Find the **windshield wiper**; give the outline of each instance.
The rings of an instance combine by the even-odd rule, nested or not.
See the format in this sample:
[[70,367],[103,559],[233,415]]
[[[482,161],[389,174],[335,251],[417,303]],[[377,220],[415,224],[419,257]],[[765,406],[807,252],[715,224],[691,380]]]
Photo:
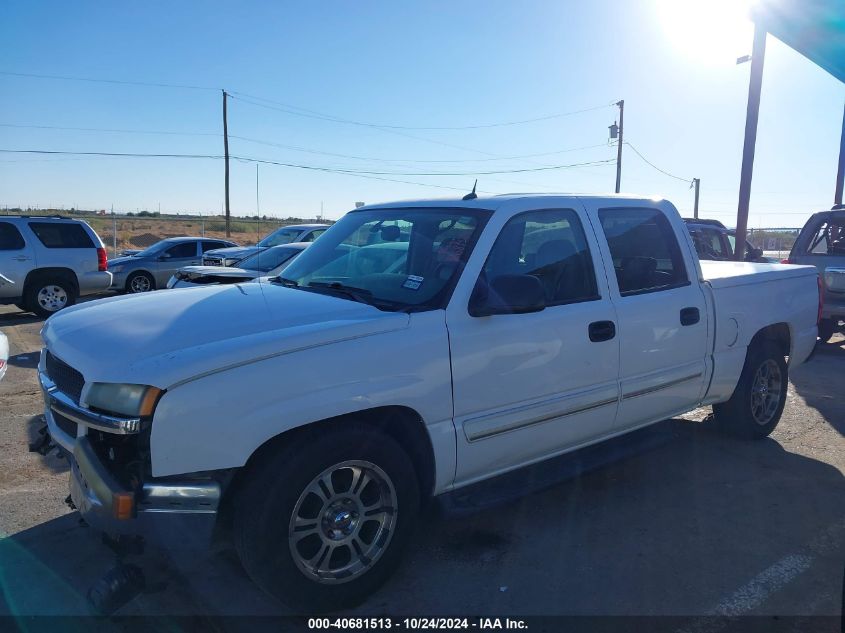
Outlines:
[[347,286],[339,282],[310,282],[308,285],[309,288],[326,289],[346,296],[358,302],[372,304],[373,300],[372,292],[367,289]]
[[274,283],[278,283],[286,287],[294,288],[299,287],[299,283],[294,280],[289,279],[285,278],[280,275],[268,278],[268,282]]

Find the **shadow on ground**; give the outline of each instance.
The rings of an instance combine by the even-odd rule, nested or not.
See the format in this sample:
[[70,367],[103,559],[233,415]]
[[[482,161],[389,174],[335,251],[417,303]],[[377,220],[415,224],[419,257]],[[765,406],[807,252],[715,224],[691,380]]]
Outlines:
[[[791,595],[776,605],[786,613],[802,613],[826,591],[841,590],[842,538],[845,534],[845,479],[835,467],[784,450],[776,441],[742,442],[722,437],[702,423],[670,419],[655,426],[499,480],[500,485],[463,492],[458,498],[457,512],[427,512],[400,571],[356,613],[401,615],[574,614],[704,614],[778,561],[801,557],[821,580],[807,589],[820,595]],[[75,514],[50,521],[0,541],[0,614],[78,613],[84,611],[84,592],[114,560],[90,529],[78,526]],[[166,583],[159,591],[138,596],[120,612],[131,615],[273,615],[290,613],[252,586],[230,550],[199,556],[184,553],[169,560],[151,552],[147,563]],[[832,542],[820,540],[820,534],[832,534]],[[828,573],[828,559],[834,563],[835,575]]]
[[814,357],[807,366],[800,366],[790,374],[790,380],[796,390],[809,406],[817,410],[833,428],[845,437],[845,338],[837,337],[832,343],[820,344]]

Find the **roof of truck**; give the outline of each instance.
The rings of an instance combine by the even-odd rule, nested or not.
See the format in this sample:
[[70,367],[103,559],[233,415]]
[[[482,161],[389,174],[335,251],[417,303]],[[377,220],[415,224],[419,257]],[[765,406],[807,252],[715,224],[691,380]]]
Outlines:
[[475,199],[465,200],[461,197],[453,197],[412,199],[371,204],[361,207],[352,211],[382,208],[409,207],[461,207],[485,209],[494,209],[509,201],[531,198],[544,199],[555,199],[566,198],[588,200],[637,200],[653,202],[658,202],[664,200],[663,198],[643,195],[625,194],[590,194],[568,193],[506,193],[508,194],[480,195]]

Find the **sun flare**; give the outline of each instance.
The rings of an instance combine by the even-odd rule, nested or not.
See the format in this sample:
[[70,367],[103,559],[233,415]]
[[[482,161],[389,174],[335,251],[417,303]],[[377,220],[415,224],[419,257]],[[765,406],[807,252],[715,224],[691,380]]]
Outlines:
[[748,16],[753,0],[656,0],[657,15],[663,30],[675,49],[681,54],[701,64],[719,66],[735,63],[736,58],[749,53],[753,30],[753,25]]

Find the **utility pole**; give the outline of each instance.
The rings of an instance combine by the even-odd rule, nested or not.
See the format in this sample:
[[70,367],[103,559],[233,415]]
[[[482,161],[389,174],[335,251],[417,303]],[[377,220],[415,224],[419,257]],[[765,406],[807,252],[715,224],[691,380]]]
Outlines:
[[619,107],[618,147],[617,148],[617,162],[616,179],[615,192],[620,194],[621,180],[622,150],[623,144],[624,116],[624,100],[621,100],[615,104]]
[[227,93],[223,89],[223,130],[224,138],[225,186],[225,216],[226,236],[230,237],[231,233],[230,228],[230,208],[229,185],[229,156],[228,137],[227,114]]
[[259,165],[260,164],[256,163],[256,207],[257,229],[257,237],[256,244],[261,238],[260,223],[261,219],[260,212],[259,189]]
[[117,257],[117,228],[116,217],[114,213],[113,203],[111,206],[111,213],[113,221],[113,249],[114,257]]
[[694,194],[694,218],[698,220],[699,205],[700,183],[700,178],[693,178]]
[[845,185],[845,110],[843,116],[842,131],[841,135],[838,168],[836,183],[834,205],[842,205],[843,201],[843,185]]
[[750,202],[751,182],[752,178],[761,92],[767,32],[763,27],[757,24],[754,31],[745,132],[736,227],[735,252],[735,258],[739,261],[744,260],[747,226]]

